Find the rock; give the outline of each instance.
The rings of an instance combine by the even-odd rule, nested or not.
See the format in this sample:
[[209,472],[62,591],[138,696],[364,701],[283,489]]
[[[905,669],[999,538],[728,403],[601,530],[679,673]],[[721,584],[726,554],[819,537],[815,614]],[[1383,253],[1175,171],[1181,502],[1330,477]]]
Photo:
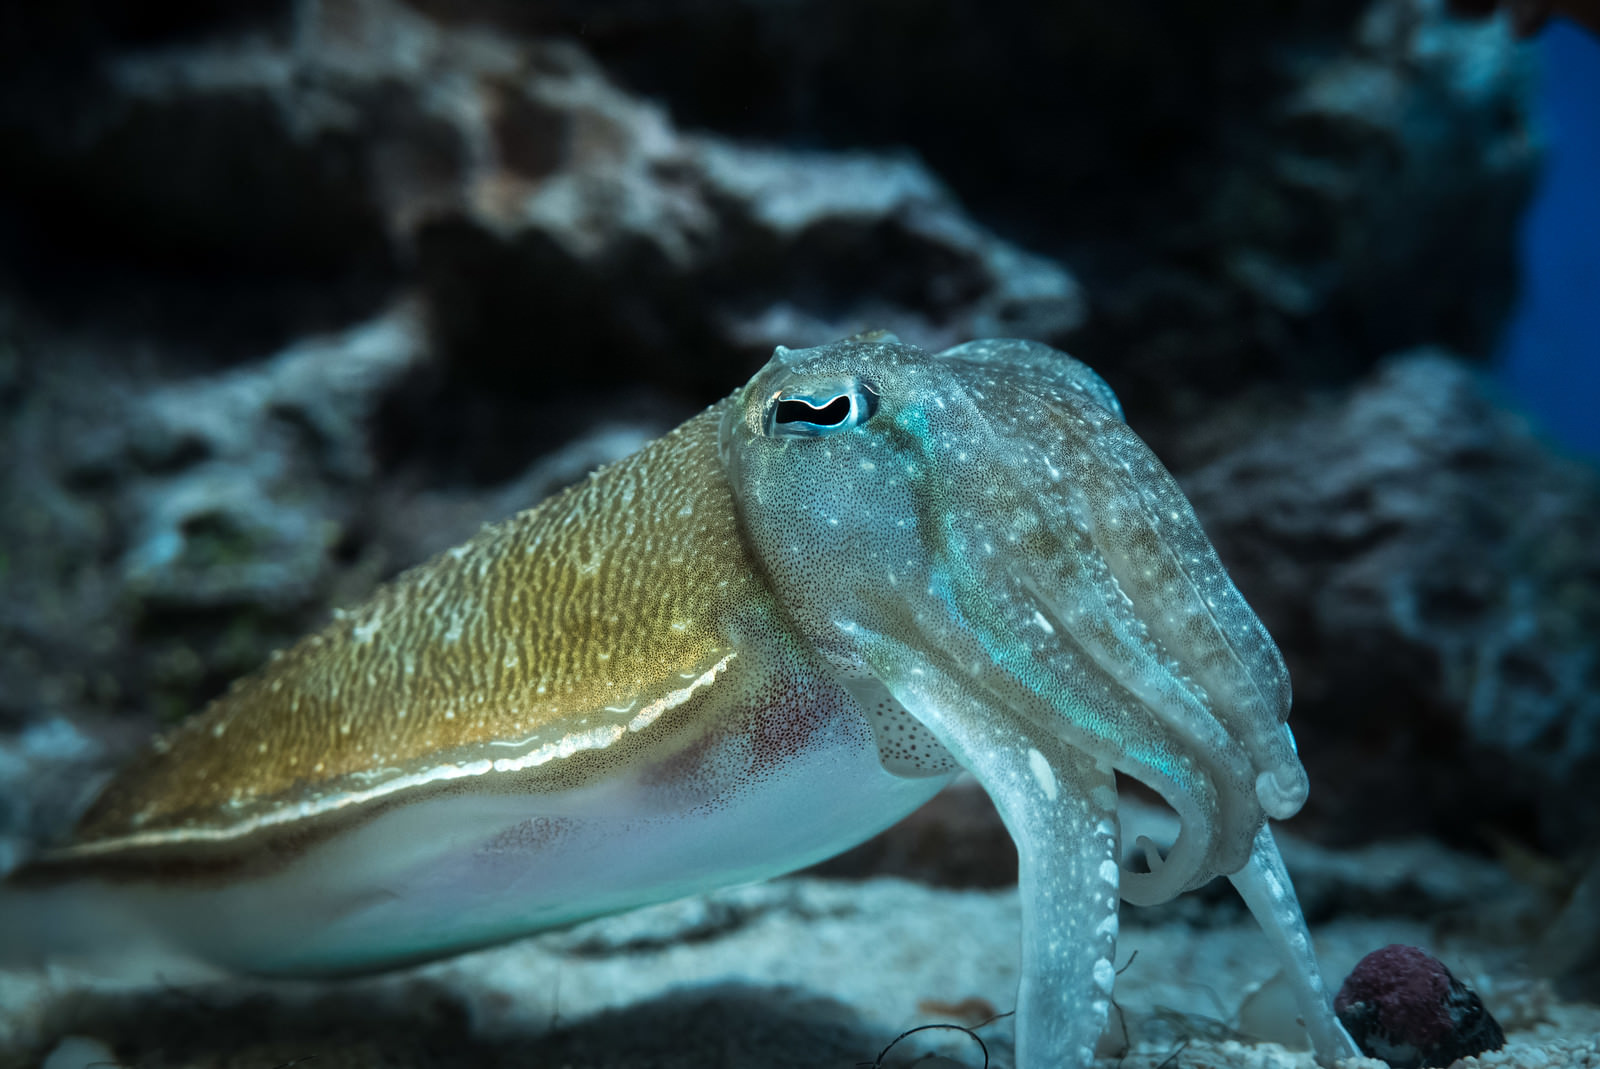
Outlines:
[[[309,322],[320,313],[302,283],[316,278],[327,307],[353,308],[407,265],[421,278],[437,343],[455,378],[540,399],[576,388],[613,388],[618,378],[668,385],[703,401],[724,393],[777,343],[812,344],[878,326],[935,347],[995,332],[1062,338],[1083,321],[1083,296],[1064,268],[1008,244],[969,220],[952,194],[906,151],[803,152],[681,133],[659,105],[630,96],[573,44],[435,24],[394,0],[297,5],[289,22],[221,32],[201,43],[122,53],[99,64],[95,93],[64,94],[44,117],[15,102],[0,124],[29,162],[0,181],[36,206],[23,232],[52,249],[67,231],[113,239],[119,257],[136,259],[146,278],[174,276],[156,304],[193,303],[182,275],[199,259],[216,264],[208,283]],[[262,282],[275,272],[288,274],[291,293]],[[238,329],[240,309],[218,308]],[[168,316],[158,328],[183,335]]]
[[1447,1066],[1459,1059],[1503,1047],[1506,1036],[1476,993],[1456,979],[1440,961],[1416,947],[1392,944],[1367,954],[1343,983],[1334,1002],[1337,1015],[1363,1052],[1386,1062],[1394,1069],[1420,1069],[1424,1066]]
[[27,367],[28,391],[0,433],[11,462],[0,471],[0,493],[17,505],[0,513],[0,541],[5,547],[9,597],[0,601],[0,720],[19,725],[60,716],[103,735],[106,711],[132,712],[141,724],[182,715],[318,621],[327,604],[365,594],[384,565],[364,549],[374,473],[374,410],[388,389],[423,359],[422,335],[414,308],[403,308],[338,334],[306,340],[257,363],[207,374],[158,374],[102,364],[75,340],[35,328],[22,344],[38,360]]
[[1033,251],[1070,263],[1091,291],[1095,314],[1073,346],[1140,410],[1158,412],[1176,436],[1201,399],[1233,394],[1246,384],[1349,381],[1393,349],[1433,342],[1482,358],[1493,349],[1511,294],[1515,220],[1530,191],[1538,153],[1528,122],[1529,59],[1499,24],[1452,20],[1438,0],[1389,0],[1359,5],[1168,3],[1155,7],[1013,0],[937,7],[898,0],[639,2],[580,0],[530,7],[483,0],[464,6],[422,0],[437,17],[469,21],[482,13],[518,30],[575,34],[622,81],[667,102],[682,123],[746,138],[837,147],[907,144],[983,219]]
[[333,337],[309,339],[252,367],[157,386],[132,401],[126,424],[102,428],[110,441],[83,446],[86,452],[125,456],[155,479],[123,479],[130,499],[122,517],[129,543],[122,564],[126,587],[149,603],[188,607],[301,605],[314,600],[327,577],[328,557],[355,518],[347,489],[370,485],[375,473],[370,429],[383,393],[424,358],[422,331],[414,313],[404,310]]
[[111,771],[118,755],[65,719],[39,719],[12,737],[0,741],[0,877],[14,869],[39,844],[57,835],[90,801]]
[[90,1037],[80,1036],[68,1036],[61,1039],[45,1058],[40,1069],[120,1069],[121,1063],[104,1044]]
[[[548,448],[572,432],[553,396],[644,380],[707,401],[738,380],[773,342],[810,343],[881,325],[930,346],[995,333],[1064,340],[1126,392],[1159,449],[1189,425],[1198,402],[1263,381],[1283,387],[1352,377],[1393,347],[1431,341],[1485,353],[1509,298],[1512,227],[1531,180],[1535,144],[1525,129],[1526,62],[1497,25],[1450,21],[1433,0],[1383,0],[1360,9],[1225,7],[1189,0],[1152,19],[1135,10],[1009,2],[917,21],[916,46],[887,55],[874,43],[909,12],[890,0],[793,6],[731,0],[708,4],[421,5],[425,13],[390,0],[247,5],[231,21],[176,14],[130,36],[170,35],[175,43],[91,59],[93,91],[0,94],[0,129],[28,163],[0,179],[35,208],[31,250],[126,265],[173,283],[140,300],[161,329],[227,349],[282,345],[282,324],[319,325],[366,307],[413,268],[426,285],[450,383],[510,394],[541,409]],[[1093,270],[1098,313],[1083,331],[1085,302],[1063,259]],[[205,284],[234,296],[197,303],[185,275],[197,257],[212,265]],[[945,185],[1008,233],[1024,236],[1032,252],[1002,240],[969,218]],[[719,134],[686,133],[665,108]],[[632,95],[619,81],[659,91],[664,104]],[[232,328],[226,346],[203,324],[216,318]]]
[[[441,350],[464,374],[523,390],[592,389],[597,370],[717,397],[780,344],[813,345],[873,327],[894,330],[906,340],[937,348],[981,333],[1028,333],[1059,340],[1081,324],[1085,304],[1075,281],[1061,266],[1008,245],[972,222],[939,181],[907,153],[819,152],[733,144],[715,137],[679,133],[659,107],[628,97],[576,51],[546,49],[558,57],[538,77],[495,85],[496,159],[458,211],[438,213],[416,231],[418,263],[434,309]],[[525,175],[506,161],[543,136],[549,171]],[[546,355],[537,384],[527,382],[520,345]]]
[[1305,816],[1323,833],[1347,841],[1422,833],[1484,848],[1499,834],[1537,843],[1558,857],[1600,833],[1600,682],[1592,638],[1600,627],[1600,549],[1585,533],[1600,523],[1600,478],[1593,468],[1555,452],[1463,365],[1436,351],[1400,355],[1341,400],[1312,410],[1280,414],[1246,446],[1180,478],[1231,573],[1286,653],[1295,685],[1294,726],[1314,787]]

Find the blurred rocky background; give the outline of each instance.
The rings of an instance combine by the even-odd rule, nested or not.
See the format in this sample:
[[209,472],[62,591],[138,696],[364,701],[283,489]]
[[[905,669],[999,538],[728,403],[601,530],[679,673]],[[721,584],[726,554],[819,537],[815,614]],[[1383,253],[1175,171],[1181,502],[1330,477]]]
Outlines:
[[[1528,54],[1498,21],[1457,22],[1435,0],[1158,0],[1110,5],[1089,0],[242,0],[229,4],[67,0],[0,11],[0,863],[59,832],[105,767],[381,580],[616,458],[742,383],[771,352],[881,326],[928,348],[999,334],[1062,346],[1105,374],[1140,431],[1180,477],[1239,584],[1284,648],[1296,682],[1295,728],[1315,787],[1296,829],[1335,846],[1418,835],[1511,863],[1560,915],[1600,840],[1600,478],[1541,439],[1482,376],[1515,295],[1514,235],[1540,162]],[[976,790],[962,790],[826,870],[990,887],[1015,878],[1009,844]]]

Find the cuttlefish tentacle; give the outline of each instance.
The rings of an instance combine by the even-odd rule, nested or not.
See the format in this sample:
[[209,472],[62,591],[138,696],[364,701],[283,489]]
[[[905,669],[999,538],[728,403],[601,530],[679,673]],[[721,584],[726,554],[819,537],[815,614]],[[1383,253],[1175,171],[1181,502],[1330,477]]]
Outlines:
[[894,694],[989,791],[1018,851],[1023,938],[1020,982],[1016,1001],[1016,1065],[1093,1063],[1095,1043],[1106,1025],[1115,977],[1113,964],[1118,925],[1119,880],[1115,784],[1111,768],[1020,717],[998,716],[988,696],[974,695],[946,673],[928,665],[911,650],[881,638],[867,644],[866,660]]
[[1290,985],[1305,1028],[1320,1059],[1327,1064],[1362,1054],[1332,1009],[1327,989],[1311,947],[1310,937],[1297,897],[1269,828],[1264,824],[1256,836],[1251,859],[1229,878],[1266,935]]

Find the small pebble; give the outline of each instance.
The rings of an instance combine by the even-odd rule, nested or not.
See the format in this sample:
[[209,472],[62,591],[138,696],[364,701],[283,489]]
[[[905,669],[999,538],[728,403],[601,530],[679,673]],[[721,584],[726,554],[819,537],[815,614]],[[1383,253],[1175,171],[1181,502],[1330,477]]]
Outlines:
[[1418,948],[1393,943],[1365,956],[1345,981],[1335,1000],[1335,1012],[1363,1053],[1386,1061],[1394,1069],[1417,1069],[1448,1066],[1457,1059],[1500,1048],[1505,1042],[1503,1031],[1475,993],[1455,978],[1440,961]]

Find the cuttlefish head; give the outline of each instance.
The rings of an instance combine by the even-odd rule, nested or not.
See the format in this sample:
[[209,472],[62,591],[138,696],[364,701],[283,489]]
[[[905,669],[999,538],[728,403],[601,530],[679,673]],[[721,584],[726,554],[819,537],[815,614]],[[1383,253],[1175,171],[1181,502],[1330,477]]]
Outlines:
[[[1304,801],[1308,784],[1285,722],[1291,699],[1287,672],[1275,644],[1232,583],[1174,479],[1126,424],[1111,388],[1086,366],[1044,345],[1008,340],[974,342],[933,355],[882,334],[811,349],[779,351],[730,406],[720,435],[723,458],[749,541],[793,623],[831,664],[871,675],[982,781],[998,753],[1012,752],[1018,769],[1072,787],[1085,767],[1030,769],[1054,753],[1089,756],[1103,795],[1112,769],[1151,786],[1178,813],[1181,831],[1164,857],[1153,844],[1120,875],[1120,893],[1132,903],[1157,903],[1243,866],[1264,819],[1290,817]],[[992,795],[1009,787],[985,781]]]

